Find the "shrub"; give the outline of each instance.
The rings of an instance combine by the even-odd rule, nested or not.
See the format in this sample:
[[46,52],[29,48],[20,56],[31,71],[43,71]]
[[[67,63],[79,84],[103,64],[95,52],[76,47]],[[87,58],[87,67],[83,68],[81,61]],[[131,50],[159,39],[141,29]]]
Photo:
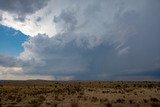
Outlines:
[[98,101],[98,98],[96,97],[92,97],[91,101],[94,102]]
[[123,99],[117,99],[117,102],[120,103],[124,103],[125,100]]
[[136,87],[135,83],[133,86],[134,87]]
[[86,95],[85,97],[84,95],[83,100],[86,101],[87,99]]
[[19,95],[16,100],[16,102],[21,102],[22,100],[22,99]]
[[121,86],[120,85],[116,85],[115,88],[121,88]]
[[109,100],[106,98],[104,99],[100,99],[101,104],[103,102],[107,102]]
[[109,100],[106,98],[102,101],[107,102]]
[[148,102],[147,99],[143,99],[144,103],[147,103]]
[[133,104],[133,100],[129,100],[129,103],[132,104]]
[[153,88],[153,84],[148,84],[148,88]]
[[150,101],[153,102],[158,102],[160,101],[156,98],[150,98]]
[[58,100],[58,96],[56,94],[55,96],[55,100]]
[[111,103],[107,103],[107,105],[105,102],[104,106],[107,107],[112,107],[112,104]]
[[105,93],[105,91],[102,91],[102,93]]
[[40,102],[42,102],[46,99],[45,98],[44,96],[40,96],[39,99]]
[[15,97],[11,95],[9,95],[8,98],[8,100],[14,101],[15,99]]
[[57,101],[61,101],[63,100],[59,98],[58,95],[55,95],[55,100]]
[[152,103],[151,106],[152,107],[160,107],[160,104],[156,103]]
[[87,90],[92,92],[93,90],[94,89],[89,89]]
[[54,103],[53,107],[58,107],[58,104],[56,103]]
[[84,95],[84,91],[82,91],[81,93],[80,91],[80,95]]
[[34,107],[37,107],[42,103],[37,100],[39,99],[34,99],[30,101],[29,104],[30,104]]
[[83,97],[80,95],[78,95],[77,98],[80,99]]

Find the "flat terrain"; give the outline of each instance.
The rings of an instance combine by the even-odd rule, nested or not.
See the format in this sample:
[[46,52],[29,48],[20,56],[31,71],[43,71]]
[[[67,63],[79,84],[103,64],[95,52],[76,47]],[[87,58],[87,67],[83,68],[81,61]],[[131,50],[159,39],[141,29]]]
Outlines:
[[67,82],[61,81],[48,81],[38,80],[34,81],[28,80],[30,81],[0,81],[0,106],[3,107],[160,107],[160,82],[146,82],[148,81],[140,82],[113,82],[107,81],[109,82],[97,81],[65,81]]

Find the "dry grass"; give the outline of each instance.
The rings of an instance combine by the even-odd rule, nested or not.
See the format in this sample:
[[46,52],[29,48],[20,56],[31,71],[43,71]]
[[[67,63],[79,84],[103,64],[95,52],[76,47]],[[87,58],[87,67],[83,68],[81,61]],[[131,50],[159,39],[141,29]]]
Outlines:
[[156,107],[160,107],[160,83],[158,82],[120,82],[122,81],[116,82],[107,82],[85,81],[81,82],[71,81],[66,82],[44,81],[0,81],[0,107],[22,107],[20,106],[27,107],[120,107],[118,106],[125,107]]

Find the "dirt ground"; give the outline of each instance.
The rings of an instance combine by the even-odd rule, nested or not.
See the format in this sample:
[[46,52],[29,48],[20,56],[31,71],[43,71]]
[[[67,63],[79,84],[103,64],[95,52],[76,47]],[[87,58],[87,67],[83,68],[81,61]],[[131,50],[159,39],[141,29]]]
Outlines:
[[151,82],[147,81],[139,82],[126,82],[118,81],[114,82],[110,81],[49,81],[37,80],[33,81],[29,80],[30,81],[0,81],[0,107],[160,107],[160,82]]

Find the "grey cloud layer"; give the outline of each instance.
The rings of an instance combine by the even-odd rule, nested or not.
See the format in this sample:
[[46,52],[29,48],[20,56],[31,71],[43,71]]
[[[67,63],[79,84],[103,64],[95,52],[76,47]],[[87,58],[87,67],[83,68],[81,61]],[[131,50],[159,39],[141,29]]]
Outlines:
[[25,20],[25,16],[28,14],[32,14],[36,12],[38,10],[39,10],[45,6],[46,6],[46,5],[49,0],[0,0],[0,10],[10,12],[8,13],[13,13],[18,15],[19,16],[14,19],[17,20],[23,21]]
[[33,13],[38,10],[42,8],[44,6],[45,6],[48,0],[24,0],[26,1],[22,0],[1,0],[0,3],[0,9],[5,11],[12,12],[18,14],[29,14]]

